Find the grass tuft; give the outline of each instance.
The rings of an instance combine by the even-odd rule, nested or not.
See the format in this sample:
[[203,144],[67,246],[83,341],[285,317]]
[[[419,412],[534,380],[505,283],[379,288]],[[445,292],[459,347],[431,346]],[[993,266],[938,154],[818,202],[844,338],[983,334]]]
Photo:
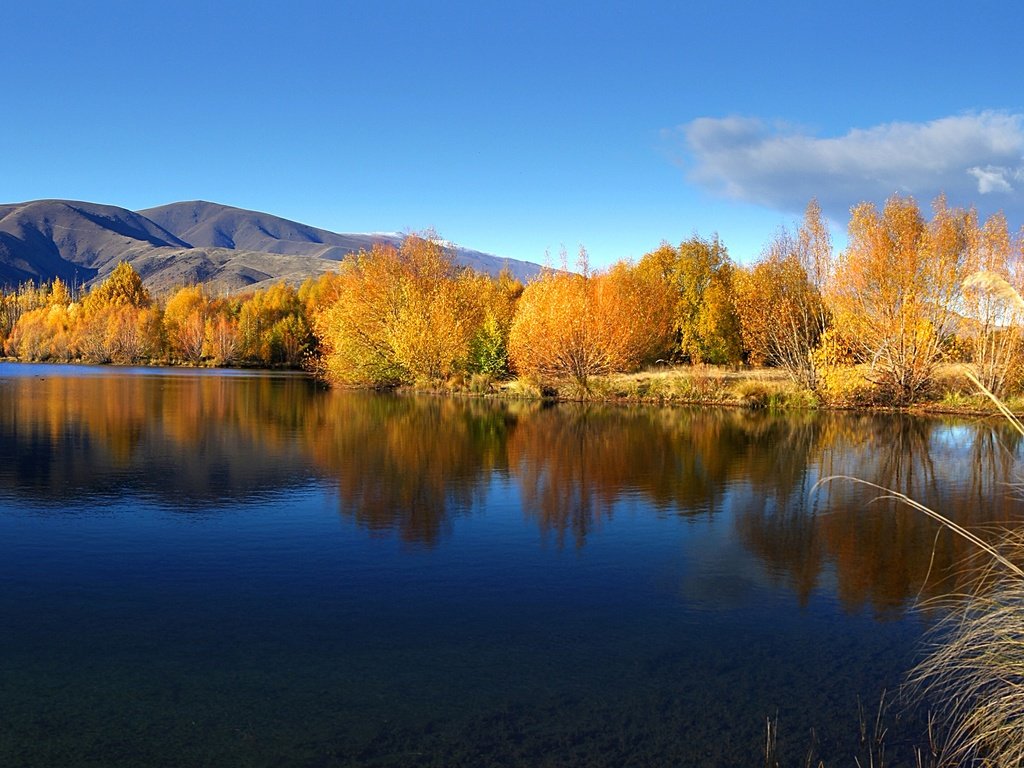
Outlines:
[[1006,530],[993,548],[997,550],[967,593],[959,598],[933,632],[934,642],[930,653],[913,672],[911,680],[939,705],[937,712],[947,734],[940,765],[981,765],[999,768],[1024,765],[1024,571],[1024,531]]

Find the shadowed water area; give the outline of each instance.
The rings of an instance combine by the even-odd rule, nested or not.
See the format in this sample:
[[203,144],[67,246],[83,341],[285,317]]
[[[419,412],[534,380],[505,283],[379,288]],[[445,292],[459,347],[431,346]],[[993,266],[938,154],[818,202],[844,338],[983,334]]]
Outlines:
[[[788,764],[802,764],[812,733],[828,765],[851,765],[858,749],[858,696],[872,710],[883,689],[895,690],[920,653],[920,636],[934,616],[910,609],[916,601],[957,587],[967,547],[918,513],[875,499],[878,492],[843,480],[813,490],[822,477],[849,474],[904,492],[971,526],[1009,521],[1024,510],[1011,492],[1021,446],[999,422],[859,414],[768,414],[734,410],[636,409],[441,399],[323,390],[301,375],[132,370],[2,364],[0,382],[0,766],[761,766],[765,718],[778,718],[780,753]],[[889,725],[890,764],[910,764],[909,746],[923,741],[922,715],[908,712]]]

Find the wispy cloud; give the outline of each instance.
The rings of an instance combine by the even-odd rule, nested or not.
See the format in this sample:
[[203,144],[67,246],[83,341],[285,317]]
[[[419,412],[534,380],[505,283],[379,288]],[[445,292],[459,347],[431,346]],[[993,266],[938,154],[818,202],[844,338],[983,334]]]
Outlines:
[[987,111],[916,123],[895,122],[847,132],[834,138],[813,135],[795,126],[742,117],[699,118],[676,129],[686,148],[688,176],[695,183],[718,194],[787,211],[798,211],[814,196],[828,214],[844,221],[852,205],[864,200],[880,202],[894,193],[914,195],[923,206],[943,191],[953,204],[976,204],[983,213],[1003,209],[1011,219],[1024,220],[1024,115]]

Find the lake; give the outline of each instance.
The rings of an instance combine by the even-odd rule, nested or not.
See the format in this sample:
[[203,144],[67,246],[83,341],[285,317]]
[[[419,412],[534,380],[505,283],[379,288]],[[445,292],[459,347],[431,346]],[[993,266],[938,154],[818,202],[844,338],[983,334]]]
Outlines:
[[[848,474],[904,492],[971,526],[1009,521],[1024,511],[1011,492],[1022,446],[999,421],[860,414],[604,407],[453,399],[324,390],[305,376],[290,374],[0,364],[0,766],[762,766],[765,722],[776,718],[784,764],[800,766],[812,741],[828,765],[851,765],[858,752],[859,702],[872,720],[883,690],[896,691],[921,651],[921,636],[936,614],[913,607],[956,586],[967,547],[918,513],[875,499],[879,492],[844,479],[815,487],[825,477]],[[887,751],[896,765],[923,739],[923,714],[897,702],[888,715]]]

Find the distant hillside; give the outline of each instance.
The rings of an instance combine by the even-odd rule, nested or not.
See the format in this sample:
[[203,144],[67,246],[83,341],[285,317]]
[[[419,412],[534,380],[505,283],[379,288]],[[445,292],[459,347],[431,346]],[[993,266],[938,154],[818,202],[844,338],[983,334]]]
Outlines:
[[28,279],[47,280],[56,277],[72,282],[84,283],[134,253],[159,248],[183,249],[190,246],[145,217],[117,207],[70,201],[44,200],[18,204],[0,206],[0,282],[15,283]]
[[338,234],[266,214],[203,201],[174,203],[138,212],[194,246],[248,250],[279,254],[312,256],[338,261],[349,253],[368,248],[381,239],[391,239],[386,234],[381,236]]
[[[192,201],[171,204],[138,211],[169,232],[196,247],[226,248],[275,254],[302,256],[338,261],[348,254],[372,247],[374,243],[387,242],[397,245],[402,236],[391,233],[358,234],[354,233],[335,233],[268,214],[202,201]],[[478,271],[496,275],[505,267],[524,282],[536,275],[542,268],[537,264],[504,258],[459,246],[453,246],[457,261]]]
[[[59,277],[71,284],[84,284],[101,279],[121,260],[132,264],[150,288],[157,291],[192,282],[205,282],[232,291],[280,280],[297,283],[331,269],[348,253],[370,248],[375,242],[399,243],[400,235],[337,234],[267,214],[201,201],[174,203],[137,212],[95,203],[55,200],[0,205],[0,285],[13,285],[28,280],[41,281]],[[458,247],[454,248],[458,262],[495,275],[505,268],[524,281],[536,275],[541,266]]]

